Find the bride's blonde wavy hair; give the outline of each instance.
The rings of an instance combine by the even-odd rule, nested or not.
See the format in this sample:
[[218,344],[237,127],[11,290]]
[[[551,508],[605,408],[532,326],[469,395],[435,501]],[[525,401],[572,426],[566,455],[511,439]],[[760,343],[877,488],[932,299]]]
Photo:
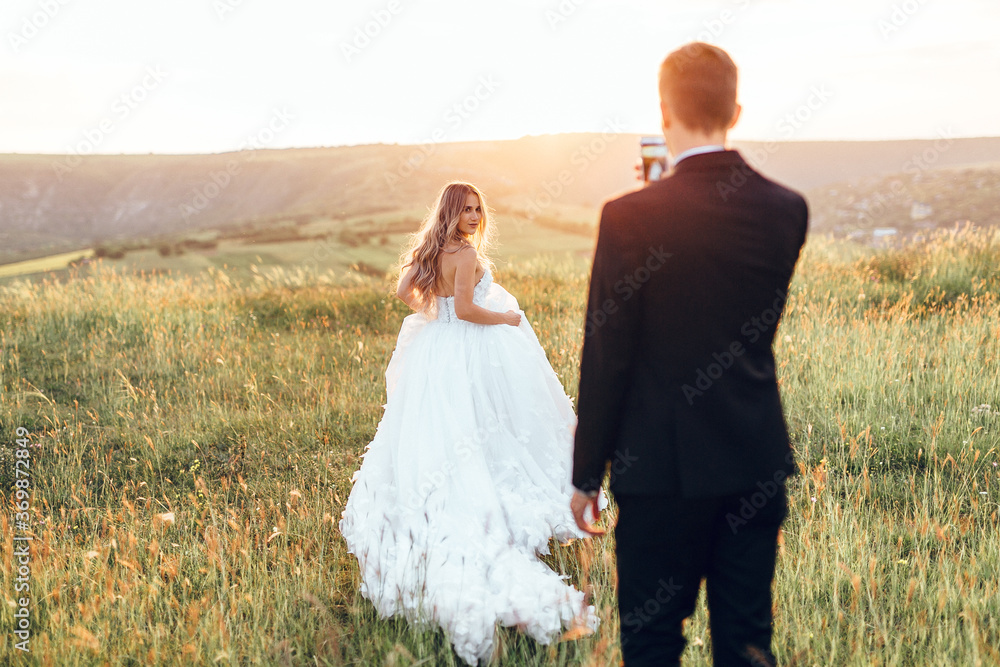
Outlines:
[[[400,273],[397,283],[401,282],[403,273],[408,267],[412,267],[411,285],[423,310],[432,309],[438,280],[439,260],[445,246],[451,242],[467,242],[474,247],[481,262],[492,268],[492,263],[487,254],[491,247],[493,232],[492,218],[484,195],[474,185],[456,180],[445,185],[439,193],[436,203],[422,223],[419,229],[411,238],[410,244],[400,257]],[[458,225],[469,194],[474,194],[478,198],[481,209],[481,218],[475,232],[467,237],[459,231]]]

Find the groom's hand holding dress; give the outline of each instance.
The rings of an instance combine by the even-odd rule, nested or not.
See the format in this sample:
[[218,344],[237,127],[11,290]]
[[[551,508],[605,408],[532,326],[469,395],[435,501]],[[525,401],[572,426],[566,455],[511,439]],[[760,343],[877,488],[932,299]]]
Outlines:
[[600,507],[598,494],[591,495],[583,493],[576,489],[571,500],[571,509],[577,526],[586,533],[592,536],[601,536],[605,534],[605,530],[597,527],[590,521],[586,518],[586,511],[589,506],[595,522],[599,519],[601,510]]

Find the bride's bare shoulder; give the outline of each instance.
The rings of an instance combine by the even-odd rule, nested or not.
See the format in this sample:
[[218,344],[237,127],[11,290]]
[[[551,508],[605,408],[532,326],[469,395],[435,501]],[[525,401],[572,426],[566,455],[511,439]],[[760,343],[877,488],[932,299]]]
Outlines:
[[453,241],[446,244],[442,248],[443,252],[450,255],[457,255],[466,254],[470,250],[475,252],[475,247],[467,241]]
[[455,243],[452,247],[446,246],[442,249],[444,254],[440,257],[443,265],[461,266],[477,261],[478,256],[475,249],[471,244],[464,243],[460,245]]

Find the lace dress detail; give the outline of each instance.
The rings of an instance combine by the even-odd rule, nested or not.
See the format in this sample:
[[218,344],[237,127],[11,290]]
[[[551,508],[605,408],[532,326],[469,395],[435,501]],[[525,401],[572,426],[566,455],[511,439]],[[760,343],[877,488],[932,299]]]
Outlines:
[[[495,624],[518,625],[537,640],[548,644],[566,628],[581,624],[595,630],[599,621],[582,594],[536,557],[548,552],[549,540],[582,537],[570,515],[572,435],[576,420],[573,408],[525,316],[518,326],[473,324],[455,317],[453,297],[437,297],[436,319],[417,313],[405,318],[386,373],[387,403],[375,436],[366,451],[339,525],[351,552],[359,559],[361,591],[383,617],[400,614],[414,623],[443,627],[459,656],[469,665],[492,656]],[[474,289],[473,303],[496,312],[520,311],[516,299],[494,282],[488,269]]]

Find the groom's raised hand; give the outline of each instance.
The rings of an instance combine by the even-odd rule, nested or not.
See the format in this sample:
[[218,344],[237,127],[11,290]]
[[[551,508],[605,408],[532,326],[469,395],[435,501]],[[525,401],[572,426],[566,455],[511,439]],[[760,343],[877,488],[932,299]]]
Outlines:
[[592,536],[600,536],[605,534],[605,530],[597,527],[592,523],[588,522],[585,516],[585,511],[588,506],[591,508],[591,513],[596,521],[600,516],[599,495],[591,497],[576,489],[570,503],[572,514],[579,529]]

